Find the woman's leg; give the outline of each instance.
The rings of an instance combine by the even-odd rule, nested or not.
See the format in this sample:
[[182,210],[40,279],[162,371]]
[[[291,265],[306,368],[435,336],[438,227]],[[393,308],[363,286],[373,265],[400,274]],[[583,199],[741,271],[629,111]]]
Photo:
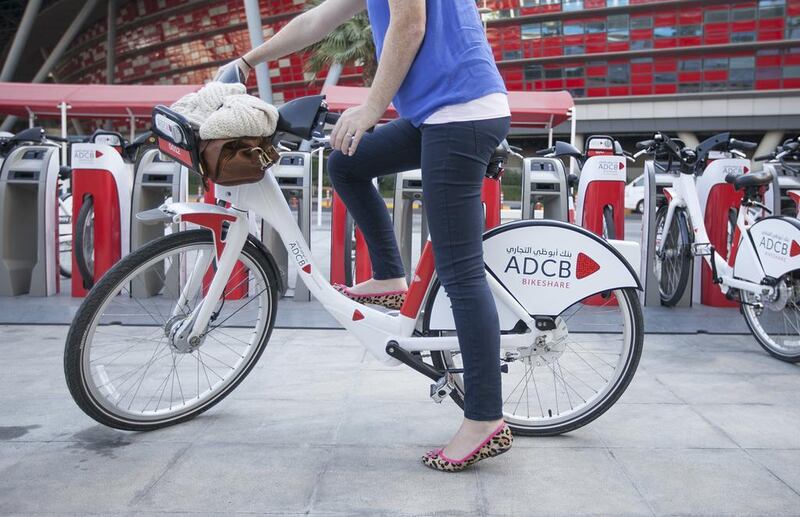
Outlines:
[[[481,187],[492,152],[507,134],[509,118],[422,126],[422,172],[424,203],[431,235],[438,277],[450,298],[464,367],[465,401],[464,415],[467,421],[486,423],[462,429],[444,453],[451,458],[459,458],[473,449],[488,432],[494,430],[502,416],[502,401],[499,354],[500,350],[500,333],[496,306],[487,282],[483,258],[482,234],[484,215],[481,199]],[[468,443],[477,436],[477,443]]]
[[371,181],[376,177],[420,168],[420,131],[403,118],[378,128],[372,133],[365,134],[353,156],[346,156],[338,151],[333,152],[328,159],[328,171],[335,190],[342,199],[365,238],[368,246],[375,280],[405,279],[405,273],[389,213],[383,200]]

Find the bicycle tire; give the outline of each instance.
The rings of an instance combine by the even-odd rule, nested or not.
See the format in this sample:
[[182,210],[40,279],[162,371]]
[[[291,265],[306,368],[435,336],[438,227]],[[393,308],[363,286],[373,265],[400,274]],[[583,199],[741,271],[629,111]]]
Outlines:
[[[684,211],[676,208],[672,221],[671,227],[666,235],[662,235],[662,239],[669,238],[662,248],[662,255],[669,255],[671,260],[671,268],[675,273],[676,281],[672,287],[665,287],[665,274],[664,261],[657,254],[654,258],[656,275],[659,282],[659,292],[662,305],[667,306],[675,306],[683,296],[689,281],[691,266],[691,254],[689,250],[690,243],[688,231],[688,225]],[[656,234],[663,227],[669,206],[664,205],[657,211],[655,224]]]
[[64,356],[64,372],[70,394],[82,411],[99,423],[117,429],[132,431],[149,431],[166,427],[190,420],[211,408],[231,393],[247,376],[259,360],[269,341],[276,319],[278,296],[278,280],[271,259],[265,250],[248,240],[242,252],[259,270],[269,288],[270,305],[269,320],[250,360],[227,386],[202,405],[184,414],[158,421],[151,420],[144,422],[115,416],[97,402],[86,384],[83,369],[83,355],[86,351],[86,338],[97,311],[101,309],[107,298],[114,295],[120,284],[126,282],[127,277],[141,265],[158,256],[173,250],[194,245],[213,245],[214,241],[210,231],[199,229],[170,234],[153,241],[124,258],[109,270],[87,296],[75,315],[67,337]]
[[73,234],[73,253],[75,254],[78,271],[83,281],[83,284],[86,289],[91,289],[94,285],[95,281],[94,274],[94,268],[88,263],[88,258],[84,252],[86,237],[85,230],[89,218],[93,216],[94,206],[93,197],[90,196],[84,199],[82,206],[76,221],[75,230]]
[[616,240],[617,233],[614,218],[614,214],[613,207],[609,205],[605,205],[603,209],[603,229],[604,233],[603,237],[607,240]]
[[[627,288],[616,291],[622,294],[622,299],[618,302],[623,303],[631,310],[631,325],[632,347],[629,359],[625,366],[625,370],[603,400],[588,412],[566,422],[556,425],[537,427],[527,427],[508,423],[514,433],[521,436],[555,436],[567,433],[583,427],[598,418],[614,405],[626,390],[636,373],[643,349],[644,333],[643,315],[637,292],[634,288]],[[431,351],[431,361],[434,367],[443,371],[450,366],[447,356],[448,352]],[[464,407],[464,398],[463,383],[457,383],[456,388],[449,393],[451,398],[462,410]],[[426,314],[430,314],[438,290],[441,286],[437,279],[433,285],[426,303]],[[423,334],[432,335],[428,328],[429,322],[426,317],[423,321]]]
[[[800,348],[796,348],[794,353],[782,350],[774,338],[764,327],[760,319],[762,313],[769,309],[763,308],[757,313],[755,305],[755,296],[742,290],[743,303],[741,307],[741,311],[747,325],[756,340],[763,349],[773,357],[785,362],[792,363],[800,363]],[[794,284],[800,276],[800,269],[787,274],[779,280],[779,284],[789,280]],[[792,301],[794,307],[794,311],[798,312],[800,308],[796,302]],[[791,341],[796,341],[800,336],[794,334]],[[784,307],[781,311],[785,311],[788,307]]]

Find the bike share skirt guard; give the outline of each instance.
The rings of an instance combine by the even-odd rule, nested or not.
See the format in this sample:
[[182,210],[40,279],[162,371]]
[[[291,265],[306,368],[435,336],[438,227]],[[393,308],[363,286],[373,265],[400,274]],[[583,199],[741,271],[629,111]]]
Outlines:
[[741,245],[737,253],[733,276],[739,279],[760,283],[765,276],[770,278],[777,279],[790,272],[800,269],[800,221],[794,218],[779,216],[773,216],[761,220],[754,224],[743,238]]
[[[562,222],[529,220],[510,223],[496,228],[484,234],[484,259],[488,275],[492,275],[532,316],[557,316],[574,304],[595,294],[619,288],[641,288],[637,274],[623,255],[608,242],[580,227]],[[430,330],[453,330],[454,326],[450,302],[443,288],[438,290],[430,316]],[[501,330],[512,330],[519,319],[500,300],[496,299]],[[636,258],[638,251],[633,249],[625,255]],[[637,248],[637,243],[624,243]]]

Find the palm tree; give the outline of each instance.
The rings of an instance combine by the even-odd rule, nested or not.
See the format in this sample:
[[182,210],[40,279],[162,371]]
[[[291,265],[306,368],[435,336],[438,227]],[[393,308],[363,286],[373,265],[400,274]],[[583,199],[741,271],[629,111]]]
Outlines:
[[[324,70],[329,70],[326,84],[336,84],[344,66],[351,65],[361,66],[365,86],[369,86],[374,78],[377,66],[377,61],[370,23],[366,12],[362,12],[340,26],[324,39],[307,49],[306,71],[313,74],[313,80]],[[314,8],[325,0],[308,0],[307,8]]]

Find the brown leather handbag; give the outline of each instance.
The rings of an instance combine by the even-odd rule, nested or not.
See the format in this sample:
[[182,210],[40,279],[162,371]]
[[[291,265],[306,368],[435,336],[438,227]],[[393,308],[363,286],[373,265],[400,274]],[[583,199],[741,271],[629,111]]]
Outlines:
[[240,138],[205,140],[200,143],[200,163],[206,189],[209,181],[222,186],[233,186],[257,182],[263,178],[267,168],[278,160],[279,154],[271,143],[271,139],[266,137],[244,137]]

